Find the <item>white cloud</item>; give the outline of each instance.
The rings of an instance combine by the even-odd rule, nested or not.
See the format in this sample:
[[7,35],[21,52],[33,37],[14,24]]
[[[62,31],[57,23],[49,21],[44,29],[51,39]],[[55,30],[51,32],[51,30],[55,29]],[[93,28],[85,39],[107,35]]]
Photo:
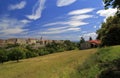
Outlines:
[[4,33],[5,35],[12,34],[18,34],[23,32],[27,30],[26,29],[18,28],[8,28],[10,29],[5,29],[0,31],[0,33]]
[[57,6],[60,7],[67,6],[77,1],[78,0],[57,0]]
[[[85,13],[91,12],[94,10],[92,9],[83,9],[81,10],[82,9],[78,10],[72,11],[65,15],[66,16],[63,16],[68,18],[64,20],[63,19],[62,17],[60,21],[58,21],[54,22],[56,21],[43,25],[43,27],[48,27],[48,29],[43,31],[46,31],[41,34],[56,34],[68,32],[76,32],[81,31],[80,26],[86,25],[90,23],[84,22],[85,18],[86,19],[93,17],[92,15],[84,14]],[[74,12],[79,11],[79,14],[78,12],[76,13]],[[84,12],[80,12],[83,10],[84,10]],[[64,21],[61,21],[62,20]]]
[[61,30],[66,28],[68,27],[59,27],[55,28],[49,28],[48,30],[54,31],[55,30]]
[[40,33],[45,35],[54,34],[59,34],[65,32],[66,32],[66,30],[63,30],[59,31],[48,31],[40,32]]
[[104,21],[106,21],[106,17],[107,18],[110,16],[114,16],[117,11],[116,7],[115,9],[111,8],[110,8],[106,10],[101,10],[97,11],[97,15],[98,14],[101,16],[105,17]]
[[87,25],[88,23],[80,21],[82,20],[77,21],[79,20],[69,20],[67,21],[62,22],[50,23],[43,25],[46,26],[50,26],[61,25],[69,27],[78,27],[83,25]]
[[88,23],[84,22],[81,21],[83,20],[78,21],[78,20],[74,21],[69,21],[68,24],[70,27],[77,27],[85,25],[89,24]]
[[101,14],[99,15],[105,17],[114,16],[117,11],[116,7],[115,9],[111,8],[110,8],[106,10],[100,10],[96,13],[99,14]]
[[69,24],[67,22],[59,21],[58,22],[54,22],[43,25],[43,26],[47,27],[45,26],[51,26],[60,25],[64,25]]
[[69,19],[74,20],[82,20],[80,19],[84,20],[83,19],[91,18],[93,16],[91,15],[76,15],[74,16],[73,16]]
[[80,36],[81,38],[82,36],[85,40],[89,40],[90,36],[91,37],[94,39],[96,39],[97,35],[95,32],[89,32],[91,33],[86,33]]
[[80,31],[82,29],[78,28],[69,28],[68,30],[76,31]]
[[97,26],[94,26],[94,28],[97,28]]
[[102,25],[100,25],[99,27],[100,29]]
[[70,31],[77,32],[75,31],[80,31],[80,28],[57,28],[59,29],[54,30],[56,29],[52,30],[49,29],[43,32],[40,32],[40,34],[45,34],[43,35],[52,34],[59,34]]
[[26,24],[32,22],[30,21],[25,19],[20,21],[23,23]]
[[[87,8],[85,9],[75,10],[70,12],[66,15],[68,19],[65,21],[59,21],[46,24],[43,26],[49,26],[62,25],[73,27],[74,27],[85,25],[89,23],[83,22],[83,20],[93,17],[92,15],[87,15],[86,13],[92,12],[94,9],[92,8]],[[71,17],[71,15],[72,15],[72,16]]]
[[0,21],[0,35],[3,35],[5,37],[7,35],[11,35],[20,34],[28,30],[29,29],[24,29],[24,28],[26,24],[25,24],[20,21],[16,19],[10,18],[1,18]]
[[32,20],[36,20],[40,18],[41,18],[42,11],[43,11],[46,0],[38,0],[38,1],[33,8],[32,13],[32,15],[27,15],[27,18]]
[[22,9],[26,6],[26,2],[25,1],[21,1],[20,3],[13,5],[11,5],[7,8],[9,8],[9,10]]
[[93,8],[84,8],[86,9],[81,9],[72,11],[67,15],[76,15],[85,14],[93,11],[95,9]]

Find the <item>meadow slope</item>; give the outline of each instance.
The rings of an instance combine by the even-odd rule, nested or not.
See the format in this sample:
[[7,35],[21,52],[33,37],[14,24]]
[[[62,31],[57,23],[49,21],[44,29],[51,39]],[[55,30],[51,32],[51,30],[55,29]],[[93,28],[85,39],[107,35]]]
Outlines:
[[64,52],[51,54],[47,55],[34,58],[26,59],[22,60],[18,63],[17,63],[13,61],[4,63],[5,64],[0,64],[0,78],[70,78],[70,74],[73,73],[75,73],[76,69],[76,67],[77,67],[85,61],[85,59],[87,59],[90,55],[95,53],[96,51],[96,49],[91,49],[87,50],[80,50],[82,51],[78,50],[68,51]]
[[[76,75],[80,77],[74,77],[77,78],[120,78],[120,67],[119,69],[120,65],[120,45],[116,46],[113,46],[101,48],[97,50],[97,52],[92,55],[87,59],[86,60],[83,64],[78,67],[78,72],[77,74],[75,73],[76,74],[72,77],[76,76]],[[104,75],[103,73],[104,71]]]

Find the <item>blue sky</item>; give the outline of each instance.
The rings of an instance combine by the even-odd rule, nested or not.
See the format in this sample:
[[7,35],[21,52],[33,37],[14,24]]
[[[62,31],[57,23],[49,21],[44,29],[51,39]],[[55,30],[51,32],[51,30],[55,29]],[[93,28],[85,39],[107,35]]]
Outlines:
[[87,40],[90,36],[94,38],[97,36],[96,31],[97,30],[100,28],[102,22],[106,20],[107,17],[115,15],[116,9],[112,9],[104,10],[102,0],[90,0],[92,1],[84,0],[0,0],[0,38],[39,38],[42,36],[46,39],[64,40],[68,39],[74,41],[75,41],[79,40],[81,36],[85,38]]

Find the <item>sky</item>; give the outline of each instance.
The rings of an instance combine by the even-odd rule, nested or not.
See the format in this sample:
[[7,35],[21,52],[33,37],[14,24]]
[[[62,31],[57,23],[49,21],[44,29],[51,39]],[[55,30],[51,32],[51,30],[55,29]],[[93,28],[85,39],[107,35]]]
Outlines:
[[103,0],[0,0],[0,38],[4,39],[9,38],[40,38],[41,36],[45,39],[60,40],[67,40],[76,41],[80,40],[81,37],[84,37],[87,41],[91,36],[94,40],[97,36],[96,31],[101,28],[101,23],[106,21],[106,18],[110,16],[113,16],[117,10],[118,9],[114,9],[110,8],[106,10],[104,10],[104,3],[101,1]]

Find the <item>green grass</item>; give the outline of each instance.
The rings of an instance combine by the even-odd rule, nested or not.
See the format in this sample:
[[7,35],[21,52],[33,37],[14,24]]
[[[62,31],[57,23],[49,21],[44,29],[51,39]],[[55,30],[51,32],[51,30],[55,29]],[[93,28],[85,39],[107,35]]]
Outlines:
[[[77,50],[69,51],[58,53],[51,54],[47,55],[34,58],[26,59],[22,60],[18,63],[14,62],[16,61],[7,62],[3,64],[0,64],[0,78],[78,78],[76,77],[80,74],[76,75],[77,70],[76,72],[77,67],[83,63],[88,57],[96,52],[96,49],[90,49],[88,50],[83,50],[81,51]],[[81,78],[83,78],[82,76]]]
[[107,47],[99,49],[98,50],[98,51],[89,58],[81,65],[78,67],[78,70],[75,74],[79,76],[75,78],[96,78],[96,76],[98,76],[101,72],[102,71],[108,68],[109,67],[104,64],[114,61],[115,59],[119,59],[120,57],[120,46],[115,46],[111,47]]

